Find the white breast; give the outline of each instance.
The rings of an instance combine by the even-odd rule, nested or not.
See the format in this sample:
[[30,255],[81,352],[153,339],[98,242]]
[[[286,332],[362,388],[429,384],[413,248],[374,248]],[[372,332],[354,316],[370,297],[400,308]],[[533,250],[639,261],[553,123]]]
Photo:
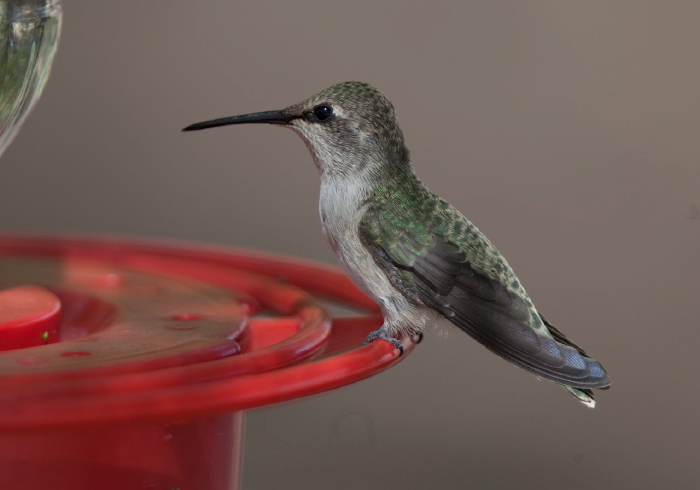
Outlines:
[[358,226],[366,208],[364,201],[368,198],[371,187],[361,178],[329,178],[322,176],[319,207],[323,231],[330,245],[336,254],[342,267],[351,280],[380,306],[385,318],[385,325],[391,333],[417,331],[422,330],[426,323],[433,320],[432,316],[426,315],[425,308],[416,308],[392,285],[387,276],[374,260],[359,237]]
[[[358,227],[360,221],[365,210],[363,203],[369,194],[367,185],[359,179],[345,179],[341,182],[334,178],[322,178],[319,207],[321,220],[324,233],[329,243],[338,257],[342,266],[350,276],[364,291],[377,300],[375,289],[371,286],[378,281],[386,281],[386,278],[377,277],[366,281],[364,272],[376,269],[376,265],[359,238]],[[371,275],[384,276],[375,273]]]

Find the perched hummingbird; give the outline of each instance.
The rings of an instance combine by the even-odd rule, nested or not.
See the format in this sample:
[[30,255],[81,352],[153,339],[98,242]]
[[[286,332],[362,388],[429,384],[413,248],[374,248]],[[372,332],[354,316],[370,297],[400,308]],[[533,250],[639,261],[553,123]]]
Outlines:
[[304,140],[320,173],[320,216],[325,236],[348,276],[381,307],[384,325],[370,334],[366,342],[382,338],[403,350],[395,335],[420,333],[443,316],[495,353],[538,376],[559,384],[589,407],[596,406],[591,388],[609,388],[610,380],[603,367],[567,338],[540,314],[506,260],[483,234],[455,208],[429,190],[414,174],[402,132],[397,123],[393,106],[379,91],[366,83],[344,82],[326,89],[303,102],[284,109],[229,117],[190,125],[184,132],[232,124],[267,123],[291,128]]

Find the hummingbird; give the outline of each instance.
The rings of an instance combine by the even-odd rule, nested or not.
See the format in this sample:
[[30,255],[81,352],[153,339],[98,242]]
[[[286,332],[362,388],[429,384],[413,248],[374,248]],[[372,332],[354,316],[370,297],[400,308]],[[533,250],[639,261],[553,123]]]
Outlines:
[[355,284],[379,305],[384,319],[383,325],[369,335],[365,343],[382,338],[403,352],[397,336],[422,334],[425,328],[438,322],[442,316],[496,354],[537,376],[557,383],[587,406],[595,407],[592,389],[609,388],[610,380],[605,369],[540,314],[507,261],[483,233],[456,209],[427,188],[414,173],[409,154],[391,102],[373,86],[360,82],[344,82],[332,86],[302,102],[283,109],[228,117],[192,124],[182,130],[189,131],[235,124],[265,123],[286,127],[298,134],[307,146],[320,175],[320,217],[324,234],[345,272]]

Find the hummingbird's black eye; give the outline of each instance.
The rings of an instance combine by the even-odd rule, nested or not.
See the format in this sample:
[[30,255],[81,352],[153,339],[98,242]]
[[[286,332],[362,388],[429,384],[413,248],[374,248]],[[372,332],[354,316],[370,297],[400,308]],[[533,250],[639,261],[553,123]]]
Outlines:
[[324,121],[328,119],[333,115],[333,111],[331,106],[326,104],[322,104],[314,108],[314,115],[318,121]]

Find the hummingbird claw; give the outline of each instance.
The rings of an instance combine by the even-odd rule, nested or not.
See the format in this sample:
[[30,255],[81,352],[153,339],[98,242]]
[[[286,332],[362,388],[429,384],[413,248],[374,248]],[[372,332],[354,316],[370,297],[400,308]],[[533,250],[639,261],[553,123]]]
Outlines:
[[379,329],[372,331],[365,340],[362,345],[366,345],[375,340],[379,339],[384,340],[392,344],[395,348],[399,350],[399,356],[403,355],[404,349],[402,343],[397,339],[390,336],[385,332],[383,328],[379,328]]

